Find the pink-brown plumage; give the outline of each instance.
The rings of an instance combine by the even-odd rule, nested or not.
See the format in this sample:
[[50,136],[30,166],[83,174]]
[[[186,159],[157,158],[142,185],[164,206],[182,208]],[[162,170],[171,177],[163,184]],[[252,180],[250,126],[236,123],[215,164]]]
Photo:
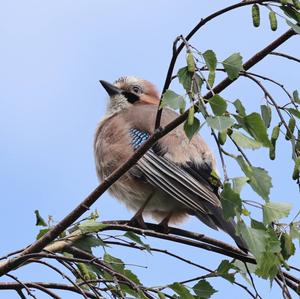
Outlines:
[[[157,142],[154,147],[150,150],[138,161],[136,165],[111,186],[110,191],[114,197],[123,202],[130,210],[139,211],[143,207],[143,214],[148,215],[159,221],[167,219],[167,222],[177,223],[183,220],[187,215],[195,215],[206,224],[214,229],[221,228],[232,236],[240,247],[245,249],[246,245],[240,237],[235,235],[235,225],[233,220],[225,220],[220,203],[217,186],[211,183],[211,171],[216,169],[216,162],[213,154],[201,136],[196,134],[190,142],[184,132],[182,124]],[[130,158],[142,140],[153,133],[159,100],[159,96],[154,86],[148,81],[132,77],[122,77],[112,85],[104,81],[101,82],[110,95],[110,99],[106,115],[97,128],[95,136],[94,148],[97,173],[101,181],[118,167]],[[162,128],[176,118],[179,114],[165,107],[162,114],[161,124]],[[142,207],[146,201],[146,206]]]

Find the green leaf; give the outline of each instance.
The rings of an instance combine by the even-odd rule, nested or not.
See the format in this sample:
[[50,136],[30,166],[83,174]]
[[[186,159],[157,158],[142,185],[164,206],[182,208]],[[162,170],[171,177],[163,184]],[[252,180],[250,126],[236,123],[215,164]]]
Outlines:
[[50,228],[45,228],[47,229],[41,229],[37,235],[36,238],[37,241],[39,239],[50,230]]
[[299,247],[300,245],[300,222],[292,222],[290,225],[290,234],[293,240],[294,239],[298,239],[299,243]]
[[284,12],[287,16],[293,19],[298,23],[300,23],[300,13],[296,11],[296,10],[289,6],[280,6],[280,7]]
[[125,269],[122,273],[122,274],[135,283],[139,285],[141,285],[141,283],[139,279],[136,274],[134,274],[131,270],[127,269]]
[[257,265],[257,268],[255,273],[259,276],[265,279],[272,279],[277,275],[279,267],[277,267],[281,264],[280,261],[277,256],[270,252],[264,252],[261,257]]
[[281,251],[281,246],[280,241],[278,238],[278,233],[276,232],[275,231],[273,227],[269,226],[266,230],[267,233],[266,238],[266,252],[276,253],[280,253]]
[[164,93],[160,107],[160,108],[169,107],[175,110],[178,109],[183,108],[181,107],[185,106],[185,102],[184,97],[179,95],[171,90],[166,90],[166,92]]
[[129,231],[125,233],[124,236],[128,238],[138,244],[145,248],[150,254],[151,252],[151,250],[149,245],[144,243],[138,235],[133,232]]
[[35,210],[34,212],[36,216],[36,224],[34,225],[39,226],[48,226],[44,219],[42,218],[38,210]]
[[265,231],[248,227],[246,225],[243,221],[239,221],[238,224],[238,229],[246,243],[247,243],[248,247],[251,252],[255,257],[258,261],[260,259],[265,249],[266,245],[266,235],[267,235]]
[[203,57],[207,66],[209,70],[213,70],[214,71],[216,70],[217,62],[216,54],[211,50],[208,50],[203,53]]
[[223,115],[227,108],[227,104],[225,100],[220,96],[217,94],[216,94],[208,100],[209,103],[212,109],[212,110],[216,116],[220,116]]
[[242,56],[239,54],[241,53],[235,53],[231,55],[226,59],[222,62],[222,63],[227,74],[229,78],[229,79],[234,80],[239,76],[240,71],[244,70],[243,69]]
[[300,26],[292,23],[293,22],[291,22],[287,20],[286,19],[287,24],[298,34],[300,34]]
[[261,143],[243,134],[238,131],[233,131],[232,135],[231,133],[231,138],[234,140],[237,145],[243,148],[250,149],[254,150],[259,148],[263,145]]
[[293,115],[298,118],[300,119],[300,111],[296,109],[292,108],[288,108],[287,110]]
[[293,255],[295,254],[295,246],[292,241],[292,238],[290,234],[285,233],[281,235],[281,240],[280,238],[281,244],[281,253],[284,259],[287,260]]
[[246,263],[247,267],[246,269],[245,263],[239,260],[235,260],[233,263],[233,265],[235,268],[243,277],[250,285],[252,285],[248,275],[248,269],[250,273],[255,273],[257,266],[256,264]]
[[258,167],[252,167],[245,162],[242,156],[238,156],[236,159],[242,170],[249,179],[248,183],[256,193],[260,195],[265,201],[269,201],[269,197],[270,189],[272,186],[271,178],[268,174],[267,171],[262,168]]
[[177,73],[178,79],[179,81],[187,92],[189,92],[191,90],[192,78],[192,74],[189,72],[187,67],[186,67],[179,69]]
[[239,194],[240,194],[242,188],[248,181],[249,180],[248,177],[247,177],[243,176],[245,177],[240,177],[232,178],[232,187],[233,191]]
[[267,202],[263,207],[263,221],[265,224],[269,224],[273,222],[277,221],[280,219],[288,216],[292,207],[293,206],[289,203]]
[[92,248],[101,246],[104,247],[110,247],[102,240],[92,235],[85,235],[87,236],[83,236],[78,240],[73,243],[74,246],[78,248],[87,252],[92,253]]
[[208,50],[203,53],[203,57],[208,68],[209,69],[208,82],[209,87],[208,88],[213,86],[215,79],[215,72],[217,63],[217,59],[215,54],[212,50]]
[[191,125],[188,124],[188,121],[185,121],[184,125],[184,129],[185,133],[189,140],[191,140],[195,134],[199,131],[200,127],[200,123],[198,119],[195,117],[194,116],[193,124]]
[[172,290],[176,292],[180,297],[180,298],[189,299],[194,299],[194,297],[185,286],[177,282],[170,285],[169,286]]
[[266,231],[266,228],[264,224],[263,223],[252,218],[251,219],[251,227],[255,229],[258,229]]
[[294,90],[293,93],[293,98],[294,102],[298,103],[299,105],[300,101],[298,90]]
[[261,105],[260,108],[261,106],[261,112],[262,118],[264,122],[266,127],[269,128],[270,126],[272,114],[271,115],[272,111],[271,108],[269,106],[265,105]]
[[215,71],[210,71],[208,75],[207,82],[207,89],[209,90],[213,87],[215,80]]
[[242,207],[242,203],[239,194],[233,191],[230,184],[229,183],[225,183],[222,193],[220,194],[220,198],[223,210],[224,217],[227,219],[232,218],[238,213],[241,213]]
[[238,99],[233,102],[234,107],[235,105],[236,111],[239,115],[243,117],[246,116],[246,112],[244,107],[242,103],[239,99]]
[[225,130],[229,128],[234,124],[234,120],[231,118],[227,116],[216,116],[212,117],[208,117],[206,118],[207,124],[213,129],[217,129],[215,130],[221,131]]
[[103,257],[104,262],[105,262],[110,265],[113,269],[119,273],[123,273],[125,269],[125,268],[124,264],[122,260],[111,255],[107,253],[105,253]]
[[229,273],[229,270],[233,268],[234,268],[232,264],[227,260],[223,260],[218,267],[217,270],[216,270],[218,274],[232,283],[235,281],[235,278],[233,273]]
[[[211,285],[208,281],[204,280],[200,280],[197,284],[193,286],[193,290],[197,296],[196,298],[206,299],[210,298],[213,294],[217,292]],[[183,297],[184,299],[186,298],[184,297]]]
[[80,229],[82,233],[89,233],[98,232],[102,230],[103,228],[107,227],[107,225],[96,221],[92,219],[88,220],[83,222],[84,223],[79,224],[78,228]]
[[258,113],[254,112],[244,117],[244,121],[246,128],[246,129],[253,138],[257,141],[261,143],[262,143],[262,145],[266,147],[270,147],[271,145],[270,141],[268,138],[268,136],[265,124],[261,117]]

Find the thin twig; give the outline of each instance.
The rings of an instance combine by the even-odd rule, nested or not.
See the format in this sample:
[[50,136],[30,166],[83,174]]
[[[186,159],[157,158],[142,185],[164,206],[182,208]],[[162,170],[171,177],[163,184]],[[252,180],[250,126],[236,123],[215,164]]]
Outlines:
[[284,53],[272,51],[272,52],[268,54],[271,55],[280,56],[286,58],[290,60],[296,61],[296,62],[300,63],[300,59],[299,59],[295,57]]

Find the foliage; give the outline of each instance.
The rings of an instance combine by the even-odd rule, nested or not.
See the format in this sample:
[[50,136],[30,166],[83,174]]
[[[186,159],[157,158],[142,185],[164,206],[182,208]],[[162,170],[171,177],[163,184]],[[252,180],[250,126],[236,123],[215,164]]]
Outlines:
[[[177,71],[176,76],[184,91],[182,95],[175,92],[167,86],[163,93],[160,109],[168,108],[179,110],[184,121],[183,128],[190,141],[205,124],[215,138],[223,165],[223,181],[221,185],[220,200],[226,219],[237,219],[237,233],[243,237],[250,251],[250,255],[223,245],[225,243],[205,239],[203,235],[170,228],[169,234],[162,233],[156,225],[150,225],[148,229],[140,229],[123,222],[100,222],[98,212],[93,212],[88,218],[80,220],[71,226],[65,227],[61,233],[56,235],[54,243],[46,242],[45,251],[38,250],[40,254],[36,259],[48,258],[57,259],[71,271],[76,278],[74,290],[87,297],[98,298],[93,296],[105,293],[114,298],[210,298],[218,291],[214,289],[212,278],[220,278],[241,287],[237,281],[240,275],[250,282],[255,291],[252,275],[278,283],[283,276],[283,293],[289,293],[284,289],[286,283],[296,292],[300,291],[290,286],[300,281],[289,280],[289,276],[283,271],[289,271],[288,259],[296,253],[295,239],[300,244],[300,230],[299,213],[293,211],[290,202],[273,202],[270,193],[272,186],[272,179],[267,170],[258,166],[254,166],[248,157],[247,150],[257,150],[267,159],[266,151],[272,161],[276,158],[276,142],[285,142],[294,163],[290,177],[299,185],[300,161],[300,146],[298,125],[300,117],[298,91],[288,92],[279,84],[288,96],[288,103],[284,105],[277,103],[260,81],[261,77],[270,82],[276,83],[273,79],[249,72],[240,53],[236,52],[220,60],[213,49],[198,50],[181,36],[182,48],[186,48],[186,64]],[[162,249],[153,248],[146,236],[154,237],[187,244],[197,247],[221,253],[234,260],[223,260],[215,270],[205,269],[206,274],[184,282],[173,282],[158,286],[147,287],[125,261],[113,254],[112,246],[128,247],[151,254],[158,252],[170,255],[204,270],[202,266]],[[263,9],[269,10],[270,30],[278,30],[277,18],[280,10],[284,13],[288,27],[300,34],[299,1],[254,1],[250,1],[253,26],[260,27]],[[246,103],[241,99],[232,100],[224,98],[219,92],[223,90],[215,86],[216,78],[218,73],[226,75],[227,85],[243,76],[256,83],[257,87],[262,90],[264,102],[256,111],[248,112]],[[37,233],[38,241],[46,239],[56,226],[49,220],[47,224],[36,209],[36,225],[44,227]],[[230,159],[240,168],[241,176],[231,178],[226,170],[225,159]],[[257,196],[257,201],[243,199],[242,189],[249,186]],[[254,219],[252,211],[257,208],[261,213],[261,219]],[[111,230],[125,230],[123,234],[117,236],[107,233]],[[258,294],[252,294],[246,286],[242,286],[251,297],[258,298]],[[287,222],[287,218],[292,210],[294,216],[293,221]],[[19,266],[31,262],[27,260],[20,262]],[[203,85],[208,90],[206,94]]]

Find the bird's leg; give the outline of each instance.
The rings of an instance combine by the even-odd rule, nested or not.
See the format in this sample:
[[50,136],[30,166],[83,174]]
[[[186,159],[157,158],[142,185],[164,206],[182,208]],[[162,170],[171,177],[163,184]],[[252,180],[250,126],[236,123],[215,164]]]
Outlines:
[[152,197],[153,193],[151,193],[142,205],[138,210],[136,213],[131,219],[128,224],[133,226],[145,229],[147,229],[147,225],[145,223],[142,215],[145,208],[150,201]]
[[160,231],[166,234],[170,233],[169,232],[169,229],[168,224],[173,214],[173,211],[172,211],[168,213],[166,217],[162,219],[162,220],[158,225],[160,229]]

